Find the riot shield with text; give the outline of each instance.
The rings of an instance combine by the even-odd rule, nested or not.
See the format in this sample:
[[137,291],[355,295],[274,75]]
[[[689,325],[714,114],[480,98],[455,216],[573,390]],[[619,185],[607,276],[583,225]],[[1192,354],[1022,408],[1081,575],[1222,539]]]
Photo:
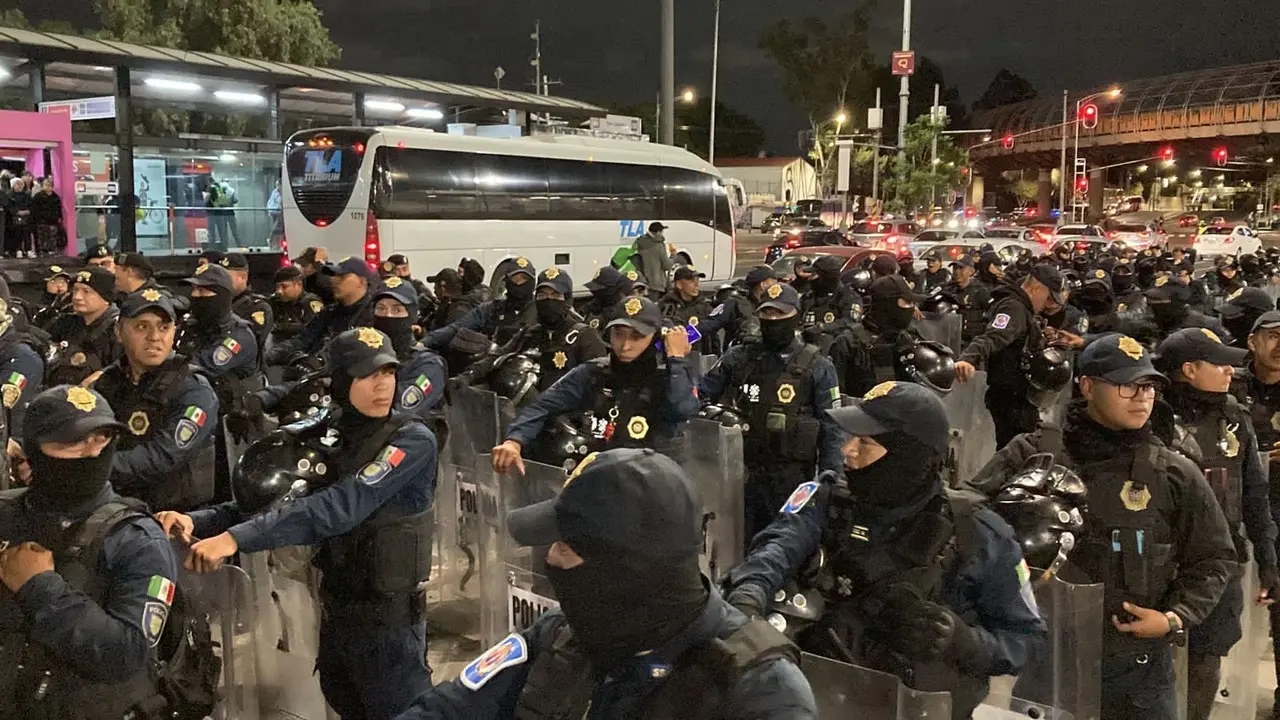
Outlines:
[[949,720],[952,716],[950,694],[945,692],[922,692],[907,688],[897,676],[803,652],[800,665],[814,693],[820,718],[856,718],[860,720]]
[[508,634],[526,629],[543,613],[557,606],[550,584],[545,575],[545,559],[548,547],[526,547],[518,545],[510,536],[507,529],[507,514],[513,510],[557,497],[568,476],[563,468],[526,461],[523,476],[516,471],[499,474],[492,469],[491,456],[486,454],[479,458],[476,475],[479,492],[493,500],[481,506],[480,541],[480,571],[482,579],[481,624],[484,645],[496,643]]
[[743,490],[746,474],[743,458],[743,438],[741,428],[724,426],[715,420],[693,419],[687,423],[685,432],[686,448],[682,465],[696,484],[703,503],[703,537],[702,570],[715,583],[742,560],[743,537],[745,524]]
[[963,318],[958,314],[953,312],[945,313],[922,313],[923,317],[912,321],[912,327],[926,340],[938,342],[949,348],[958,357],[964,349],[962,335]]
[[1259,690],[1258,667],[1269,640],[1269,613],[1266,607],[1258,605],[1256,599],[1259,588],[1257,564],[1253,558],[1252,547],[1247,541],[1250,560],[1241,565],[1242,576],[1239,581],[1243,592],[1243,608],[1240,620],[1242,637],[1232,648],[1229,654],[1221,660],[1219,688],[1214,698],[1212,717],[1216,720],[1251,720],[1256,716],[1257,698]]
[[967,382],[956,382],[950,393],[942,397],[949,423],[951,438],[948,461],[952,484],[972,478],[996,452],[995,428],[984,401],[987,385],[987,372],[979,371]]
[[[260,687],[256,652],[258,623],[251,579],[241,568],[226,564],[213,573],[198,574],[186,570],[179,565],[177,591],[179,595],[171,610],[169,625],[157,651],[169,669],[195,670],[200,667],[205,653],[218,653],[221,666],[216,706],[221,712],[202,711],[227,720],[258,720],[262,715],[259,696]],[[180,558],[186,557],[188,547],[175,542],[175,555]],[[181,618],[187,620],[183,627],[177,625]],[[204,624],[197,619],[207,620],[207,636]]]

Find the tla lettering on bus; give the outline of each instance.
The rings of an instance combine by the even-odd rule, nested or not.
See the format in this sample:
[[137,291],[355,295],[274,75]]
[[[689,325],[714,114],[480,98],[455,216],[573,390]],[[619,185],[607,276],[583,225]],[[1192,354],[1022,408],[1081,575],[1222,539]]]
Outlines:
[[645,234],[647,225],[646,221],[642,220],[619,220],[620,228],[620,238],[637,238]]
[[307,183],[318,183],[335,182],[340,180],[342,169],[342,152],[338,150],[313,150],[306,153],[305,171],[303,180]]

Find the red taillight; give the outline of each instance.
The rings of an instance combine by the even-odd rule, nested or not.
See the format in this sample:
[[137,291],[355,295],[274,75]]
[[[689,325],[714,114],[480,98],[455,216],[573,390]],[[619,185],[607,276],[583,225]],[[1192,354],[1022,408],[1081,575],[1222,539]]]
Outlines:
[[317,227],[326,227],[329,225],[329,221],[324,219],[317,219],[315,223]]
[[950,247],[949,254],[953,260],[959,258],[963,253],[963,249],[956,246]]
[[377,217],[371,207],[366,216],[366,222],[364,258],[369,267],[376,272],[381,259],[380,248],[380,238]]
[[366,146],[362,143],[355,143],[354,150],[357,155],[363,155]]
[[282,254],[281,261],[281,267],[289,266],[291,262],[289,255],[287,236],[282,235],[280,239],[280,249]]
[[792,237],[786,242],[785,246],[788,248],[797,248],[800,244],[800,239],[797,237]]
[[1116,237],[1117,233],[1114,231],[1107,231],[1106,235],[1109,239],[1113,239]]

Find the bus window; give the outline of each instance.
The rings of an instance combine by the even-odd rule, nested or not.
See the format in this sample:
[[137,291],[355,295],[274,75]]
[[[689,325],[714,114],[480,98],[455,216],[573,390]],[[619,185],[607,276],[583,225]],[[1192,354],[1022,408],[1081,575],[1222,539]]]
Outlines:
[[385,171],[391,186],[388,207],[379,211],[379,216],[388,219],[469,219],[483,216],[477,201],[474,162],[472,154],[439,151],[395,148],[383,148],[377,158],[385,157]]
[[499,219],[546,219],[549,212],[547,185],[547,172],[542,158],[523,156],[484,155],[475,155],[476,179],[477,189],[481,195],[481,211],[486,218]]
[[364,159],[365,145],[374,130],[332,130],[294,135],[286,150],[285,162],[291,191],[300,213],[312,224],[328,224],[344,213],[356,185]]
[[608,164],[606,171],[611,192],[617,197],[620,205],[621,219],[634,220],[643,220],[655,218],[669,218],[664,209],[663,194],[662,168],[655,166]]

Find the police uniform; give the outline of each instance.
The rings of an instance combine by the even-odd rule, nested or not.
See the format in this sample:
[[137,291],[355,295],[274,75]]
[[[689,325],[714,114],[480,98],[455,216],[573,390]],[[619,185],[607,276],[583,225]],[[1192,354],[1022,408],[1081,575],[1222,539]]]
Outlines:
[[392,276],[385,280],[383,286],[374,293],[373,303],[384,297],[395,300],[405,307],[408,314],[405,318],[374,316],[375,327],[390,337],[400,365],[397,370],[396,408],[423,419],[428,419],[444,399],[445,384],[448,378],[444,359],[439,355],[418,345],[413,338],[412,327],[415,323],[418,304],[414,286],[400,277]]
[[17,321],[8,308],[11,298],[6,284],[0,284],[0,398],[7,418],[6,431],[0,438],[6,435],[20,443],[23,436],[24,421],[28,405],[41,388],[44,374],[44,360],[33,347],[33,343],[17,326]]
[[[118,720],[135,712],[162,713],[169,707],[156,678],[157,650],[174,601],[178,567],[167,537],[142,504],[120,497],[110,486],[100,457],[58,461],[52,467],[34,458],[31,488],[0,492],[0,541],[13,553],[21,543],[35,543],[53,553],[53,569],[35,574],[18,588],[0,587],[0,718],[82,718],[86,720]],[[59,386],[43,393],[30,404],[24,445],[31,450],[48,441],[74,442],[94,431],[125,431],[113,417],[105,399],[92,390],[76,386]],[[70,486],[68,478],[43,475],[68,462],[85,469],[82,481]]]
[[[1069,583],[1104,583],[1102,686],[1102,717],[1124,720],[1171,720],[1176,717],[1171,642],[1185,642],[1185,634],[1172,630],[1179,621],[1185,629],[1201,623],[1217,604],[1236,565],[1236,550],[1225,519],[1198,466],[1151,435],[1107,429],[1093,420],[1079,403],[1070,409],[1063,429],[1045,425],[1036,433],[1021,435],[1005,446],[966,486],[988,496],[995,496],[1034,453],[1047,453],[1082,477],[1088,489],[1088,512],[1082,537],[1059,575]],[[1089,344],[1080,355],[1077,374],[1117,385],[1162,379],[1151,363],[1151,354],[1131,337],[1111,333]],[[1117,630],[1110,621],[1112,614],[1125,617],[1121,601],[1171,614],[1169,636],[1146,640]]]
[[[259,350],[265,350],[268,337],[274,327],[274,311],[268,299],[247,288],[233,297],[232,306],[233,314],[247,322],[253,333]],[[225,269],[247,272],[249,268],[246,256],[239,253],[228,253],[219,262]]]
[[1228,344],[1234,339],[1219,320],[1192,309],[1189,305],[1190,291],[1185,287],[1169,282],[1167,278],[1162,277],[1159,284],[1146,291],[1144,296],[1155,327],[1153,332],[1161,338],[1183,328],[1199,328],[1208,329]]
[[[748,473],[744,502],[746,515],[745,535],[748,539],[771,521],[776,509],[795,486],[812,477],[815,469],[834,470],[840,466],[840,433],[826,413],[840,396],[835,369],[817,346],[804,343],[794,332],[800,316],[794,315],[786,320],[760,319],[763,333],[771,322],[788,323],[792,331],[789,342],[782,346],[766,342],[732,347],[704,378],[699,393],[705,401],[730,406],[744,416],[748,423],[744,436],[744,458]],[[797,314],[801,297],[788,285],[775,285],[767,289],[757,312],[770,308]]]
[[409,261],[405,255],[396,253],[390,256],[382,263],[380,274],[384,276],[384,281],[394,276],[411,285],[415,291],[417,305],[411,313],[416,325],[424,325],[433,314],[437,303],[435,296],[426,284],[407,273],[403,276],[397,275],[397,268],[403,266],[408,270]]
[[572,277],[558,268],[550,268],[539,275],[535,291],[548,287],[566,299],[562,301],[535,301],[547,309],[545,318],[543,310],[538,310],[539,322],[523,331],[509,343],[498,351],[499,355],[536,351],[539,368],[537,388],[539,392],[545,391],[575,368],[589,361],[606,356],[609,350],[597,330],[591,327],[573,311],[570,301],[573,291]]
[[861,301],[857,292],[846,286],[840,281],[840,271],[843,265],[843,259],[835,256],[821,256],[814,261],[811,267],[814,276],[810,289],[801,295],[799,308],[803,337],[826,352],[839,334],[853,325],[862,314]]
[[[698,329],[700,335],[702,331],[699,327],[712,310],[711,304],[700,294],[691,299],[685,299],[673,285],[672,289],[658,301],[659,308],[663,315],[681,325]],[[705,274],[685,266],[676,269],[674,277],[676,281],[692,279],[705,279]],[[712,354],[712,345],[706,337],[693,344],[693,350],[702,354]]]
[[[55,347],[55,355],[46,368],[45,384],[49,386],[61,384],[76,384],[119,359],[120,349],[115,337],[114,327],[118,312],[114,306],[108,305],[102,315],[88,325],[80,314],[63,315],[54,322],[49,332]],[[108,302],[115,294],[113,273],[101,267],[88,267],[76,273],[75,284],[84,284]]]
[[945,286],[952,280],[950,272],[946,269],[940,266],[938,270],[934,271],[926,270],[919,274],[919,287],[916,289],[921,293],[926,295]]
[[427,282],[431,282],[437,286],[436,302],[430,315],[423,319],[422,326],[429,331],[435,330],[451,324],[461,319],[477,307],[483,300],[474,293],[464,294],[462,288],[462,279],[458,271],[452,268],[444,268],[434,275],[427,278]]
[[[826,473],[800,484],[781,506],[775,520],[756,538],[743,564],[729,572],[730,602],[753,613],[766,611],[772,598],[810,557],[822,549],[827,560],[816,588],[825,601],[825,613],[813,626],[798,629],[797,640],[803,649],[845,661],[844,652],[855,653],[858,664],[905,678],[915,690],[951,692],[953,718],[966,718],[987,694],[989,676],[1017,675],[1033,657],[1047,634],[1031,592],[1028,572],[1012,529],[993,512],[946,494],[940,471],[948,446],[948,428],[944,409],[935,392],[916,385],[889,381],[875,387],[855,404],[829,412],[841,429],[854,436],[882,438],[888,454],[860,470]],[[955,629],[941,636],[920,629],[948,622]]]
[[[251,518],[244,518],[233,504],[192,513],[196,536],[211,537],[225,530],[234,539],[239,552],[257,552],[290,546],[317,545],[315,564],[323,574],[318,596],[323,606],[320,623],[317,668],[326,702],[342,717],[387,719],[396,717],[416,697],[431,687],[431,674],[425,663],[426,643],[423,597],[418,587],[427,581],[431,565],[432,508],[436,484],[437,444],[434,434],[419,419],[397,412],[378,418],[363,416],[342,396],[322,419],[283,428],[286,436],[316,434],[337,439],[328,457],[338,468],[333,484]],[[356,328],[340,334],[330,344],[330,369],[346,383],[399,363],[389,338],[373,328]]]
[[[235,393],[260,389],[261,370],[258,360],[258,346],[255,332],[250,323],[231,312],[224,315],[203,318],[192,313],[178,350],[189,356],[193,363],[204,369],[220,388],[225,387],[224,400],[232,399]],[[228,272],[219,265],[207,264],[196,269],[196,274],[183,281],[191,286],[207,288],[229,296],[234,292]],[[230,403],[224,403],[230,410]]]
[[[954,278],[943,286],[943,294],[953,298],[959,303],[962,320],[962,342],[968,343],[981,332],[985,324],[985,317],[991,302],[991,289],[986,285],[976,281],[973,277],[962,287]],[[974,268],[973,258],[967,256],[963,256],[951,264],[953,268],[958,267]]]
[[723,330],[722,347],[727,348],[733,344],[757,342],[760,338],[759,320],[755,312],[755,308],[764,289],[762,284],[770,280],[778,281],[776,274],[771,266],[758,266],[750,269],[745,276],[746,293],[732,293],[712,310],[709,316],[701,326],[704,337],[713,338]]
[[[106,368],[93,387],[106,398],[125,429],[118,437],[111,478],[114,487],[122,494],[143,500],[155,510],[190,510],[214,499],[215,447],[214,441],[220,410],[219,399],[203,368],[191,365],[189,358],[174,354],[156,368],[146,369],[135,384],[129,357],[124,357]],[[122,306],[122,318],[133,319],[146,312],[154,313],[173,322],[176,314],[169,297],[152,290],[145,290],[127,297]]]
[[[275,344],[297,337],[324,308],[324,303],[315,295],[305,291],[295,300],[291,301],[274,294],[269,299],[273,320],[270,336]],[[276,277],[278,282],[280,278],[279,272]]]
[[583,309],[582,314],[587,324],[599,332],[613,319],[610,314],[622,299],[632,294],[634,284],[639,275],[633,271],[624,274],[609,264],[599,268],[591,280],[584,284],[592,296]]
[[58,295],[51,295],[46,291],[39,309],[30,314],[29,320],[32,326],[47,331],[56,320],[63,315],[72,312],[70,286],[74,279],[74,275],[59,265],[54,265],[50,267],[51,274],[44,279],[46,283],[54,278],[61,277],[67,281],[68,291]]
[[[1212,394],[1197,390],[1186,382],[1174,382],[1163,396],[1172,409],[1173,433],[1165,438],[1169,445],[1197,463],[1207,478],[1234,538],[1238,560],[1242,565],[1250,560],[1245,538],[1252,544],[1262,586],[1270,590],[1280,585],[1276,567],[1276,531],[1269,500],[1269,478],[1259,459],[1258,443],[1248,411],[1229,394]],[[1220,661],[1242,637],[1241,617],[1245,600],[1239,574],[1234,572],[1216,608],[1189,632],[1188,716],[1194,720],[1207,720],[1220,682]],[[1173,378],[1180,376],[1183,363],[1201,361],[1220,366],[1233,366],[1243,362],[1248,351],[1225,346],[1217,336],[1196,327],[1173,332],[1157,349],[1158,367]]]
[[313,319],[296,337],[273,346],[265,357],[267,365],[285,364],[294,356],[300,354],[317,355],[324,351],[325,346],[332,337],[352,328],[372,325],[374,309],[370,293],[377,285],[377,276],[364,261],[357,258],[345,258],[339,264],[332,266],[326,265],[319,271],[331,276],[356,274],[366,279],[369,284],[368,291],[359,299],[349,305],[335,302],[317,311]]
[[654,335],[649,346],[634,362],[622,363],[612,354],[588,362],[573,369],[532,403],[520,410],[508,429],[505,440],[517,442],[523,447],[531,444],[551,418],[563,414],[591,413],[590,450],[601,450],[616,447],[655,447],[672,451],[680,425],[696,414],[699,408],[697,392],[697,373],[684,358],[660,354],[654,344],[662,338],[657,334],[663,320],[655,303],[644,298],[628,298],[613,311],[616,317],[606,328],[624,324],[645,335]]
[[[436,686],[418,698],[400,720],[550,717],[555,718],[785,718],[803,720],[818,717],[812,691],[796,665],[795,647],[760,619],[748,620],[712,590],[697,568],[702,510],[687,474],[673,461],[650,450],[627,449],[591,455],[569,479],[559,498],[512,511],[508,525],[516,542],[537,548],[563,540],[596,566],[548,571],[561,607],[541,615],[527,631],[513,633],[465,667],[457,680]],[[599,605],[582,600],[596,593],[609,597]],[[659,583],[664,588],[661,602],[650,601]],[[617,549],[610,553],[594,549],[597,545]]]
[[[461,330],[468,330],[480,333],[499,345],[505,344],[524,326],[532,324],[537,318],[531,290],[536,278],[536,270],[525,257],[517,257],[510,263],[510,270],[506,274],[507,292],[502,299],[491,300],[482,304],[462,318],[448,326],[429,332],[424,339],[424,345],[430,349],[440,351],[448,347]],[[511,280],[520,273],[528,277],[528,291],[519,288]]]

